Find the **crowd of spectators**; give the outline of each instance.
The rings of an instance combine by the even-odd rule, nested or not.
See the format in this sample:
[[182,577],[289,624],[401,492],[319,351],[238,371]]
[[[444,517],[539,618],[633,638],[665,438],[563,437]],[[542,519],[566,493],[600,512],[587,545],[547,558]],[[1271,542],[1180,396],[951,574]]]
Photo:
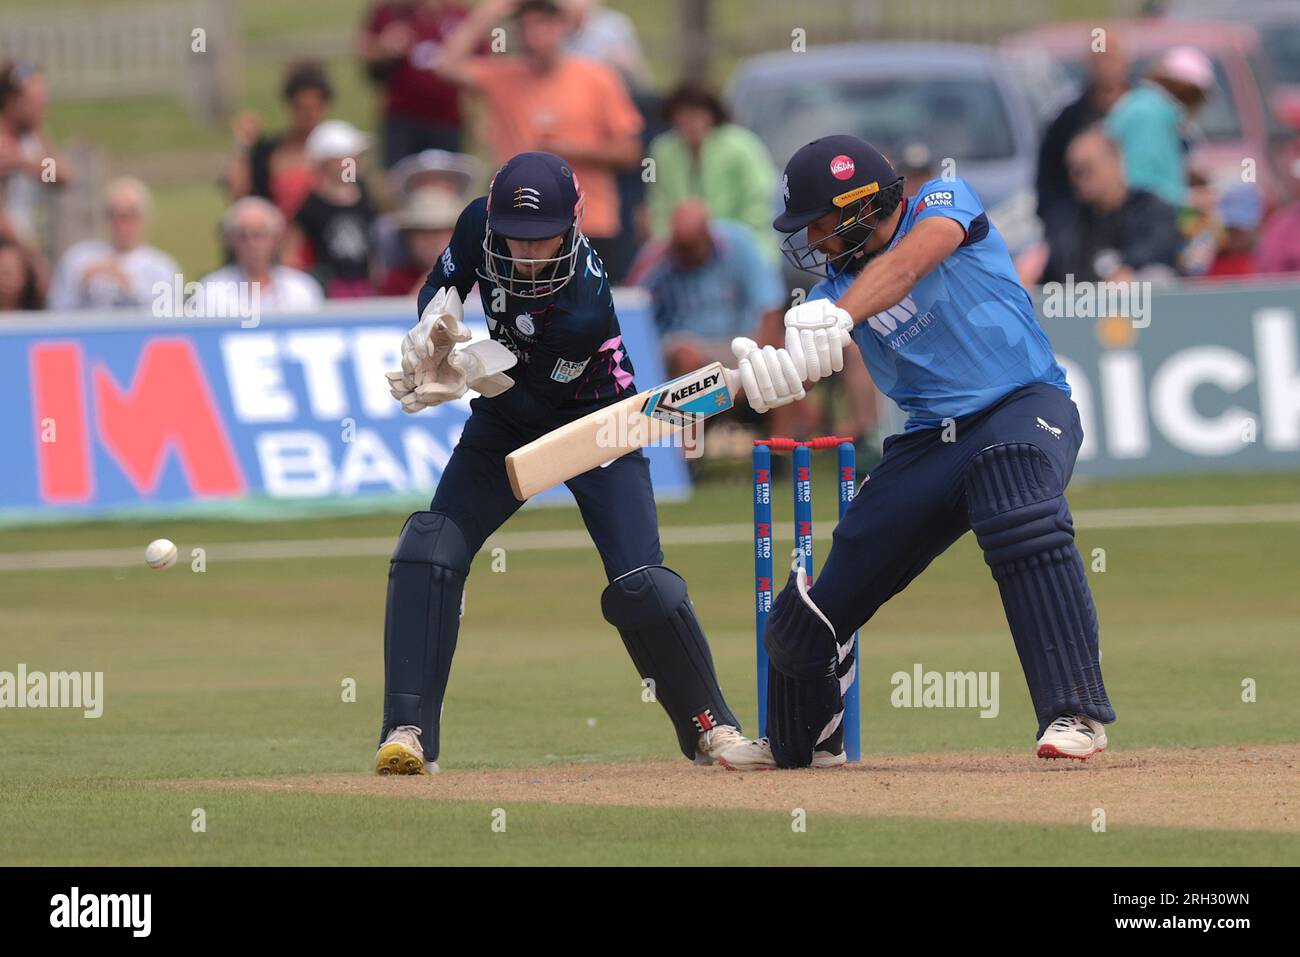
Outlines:
[[[369,132],[335,115],[336,89],[327,66],[311,60],[289,63],[280,82],[281,119],[243,112],[232,119],[233,147],[221,180],[227,202],[214,242],[216,268],[200,280],[205,307],[227,309],[241,285],[259,284],[261,308],[307,310],[328,299],[414,295],[445,246],[462,207],[485,188],[490,171],[521,150],[548,149],[568,159],[584,191],[583,227],[614,282],[644,287],[663,340],[669,372],[683,372],[727,355],[726,344],[737,335],[773,342],[789,296],[770,222],[780,202],[779,176],[763,141],[732,121],[716,89],[693,81],[658,93],[631,19],[590,0],[375,0],[359,24],[354,42],[358,66],[375,97]],[[1089,58],[1087,87],[1043,131],[1035,188],[1044,241],[1021,271],[1027,281],[1221,278],[1300,271],[1300,165],[1289,172],[1294,199],[1270,209],[1252,183],[1208,183],[1187,161],[1197,140],[1196,117],[1215,88],[1214,68],[1204,54],[1188,46],[1169,50],[1137,80],[1123,48],[1114,46]],[[35,237],[40,192],[62,190],[73,175],[46,132],[47,87],[39,70],[23,64],[0,64],[0,310],[144,307],[156,283],[180,281],[181,270],[168,253],[149,244],[153,204],[148,186],[131,176],[113,179],[102,192],[102,235],[74,243],[48,264]],[[910,195],[939,170],[926,142],[888,144]]]
[[1040,144],[1037,178],[1037,212],[1043,226],[1047,255],[1024,279],[1042,281],[1162,281],[1177,277],[1216,279],[1295,271],[1300,262],[1300,162],[1283,179],[1293,196],[1266,217],[1263,197],[1253,180],[1212,183],[1189,160],[1199,138],[1196,118],[1216,89],[1214,67],[1206,55],[1193,47],[1174,47],[1165,53],[1133,84],[1131,62],[1121,47],[1113,45],[1089,56],[1087,88],[1048,125]]

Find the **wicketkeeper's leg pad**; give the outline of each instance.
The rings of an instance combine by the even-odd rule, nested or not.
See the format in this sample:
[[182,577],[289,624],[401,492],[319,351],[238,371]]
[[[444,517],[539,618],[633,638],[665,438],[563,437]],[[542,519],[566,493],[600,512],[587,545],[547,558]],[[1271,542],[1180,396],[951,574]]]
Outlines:
[[1039,737],[1054,718],[1067,713],[1083,713],[1102,723],[1116,720],[1101,677],[1098,649],[1098,619],[1083,564],[1074,542],[1074,531],[1061,477],[1047,456],[1031,443],[1007,443],[985,448],[972,459],[965,472],[965,489],[971,526],[998,585],[1009,625],[1028,684],[1039,725]]
[[439,752],[439,718],[457,638],[465,582],[473,557],[462,532],[449,515],[422,510],[409,516],[392,554],[389,571],[385,625],[385,697],[381,742],[389,729],[403,724],[421,728],[421,744],[427,760],[435,760]]
[[643,682],[666,711],[674,727],[683,754],[694,760],[700,734],[718,725],[741,725],[726,703],[719,686],[708,644],[688,595],[686,582],[676,573],[663,565],[646,565],[612,580],[601,595],[601,609],[606,620],[617,629]]
[[775,762],[783,768],[808,767],[817,746],[830,750],[841,751],[844,685],[838,673],[841,663],[834,628],[808,596],[806,575],[801,569],[791,577],[771,608],[763,639],[769,658],[767,712],[767,731]]

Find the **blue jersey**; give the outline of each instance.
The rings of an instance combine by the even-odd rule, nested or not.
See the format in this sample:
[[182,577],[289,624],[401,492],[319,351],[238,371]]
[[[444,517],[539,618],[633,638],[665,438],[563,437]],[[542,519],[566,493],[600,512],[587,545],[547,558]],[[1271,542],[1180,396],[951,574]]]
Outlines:
[[[853,334],[876,385],[908,414],[906,431],[942,426],[944,419],[963,417],[983,410],[1008,393],[1031,383],[1047,383],[1069,394],[1065,376],[1036,317],[1030,297],[1018,279],[1006,244],[990,222],[975,191],[962,180],[933,179],[925,183],[906,204],[896,233],[888,248],[893,248],[920,220],[937,215],[952,219],[964,228],[967,236],[959,248],[923,277],[902,302],[856,326]],[[856,278],[856,272],[844,271],[818,283],[808,298],[837,300]]]

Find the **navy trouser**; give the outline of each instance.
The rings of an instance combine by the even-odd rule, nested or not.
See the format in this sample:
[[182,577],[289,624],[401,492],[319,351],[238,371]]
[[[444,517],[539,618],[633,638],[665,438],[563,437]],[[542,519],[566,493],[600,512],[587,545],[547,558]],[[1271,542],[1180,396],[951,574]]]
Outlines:
[[[956,420],[951,430],[929,429],[895,435],[885,441],[883,458],[864,482],[834,533],[829,555],[809,595],[833,625],[841,643],[871,618],[883,603],[898,593],[972,526],[972,503],[967,500],[973,461],[992,446],[1020,449],[1031,446],[1041,452],[1051,467],[1039,466],[1060,495],[1070,479],[1083,435],[1077,408],[1068,396],[1052,385],[1034,384],[1016,390],[979,413]],[[1021,601],[1003,591],[1003,600],[1036,706],[1041,699],[1040,732],[1055,715],[1047,715],[1049,701],[1074,701],[1060,687],[1087,686],[1083,704],[1070,705],[1102,721],[1114,720],[1096,669],[1096,619],[1088,587],[1069,532],[1065,573],[1045,562],[1042,611],[1035,596]],[[1002,586],[1001,568],[1032,576],[1038,573],[1037,557],[1003,561],[998,555],[996,533],[977,526],[987,558]],[[982,490],[997,485],[1000,480],[995,468],[980,477]],[[1069,513],[1060,497],[1061,520],[1069,527]],[[1038,645],[1045,645],[1053,660],[1039,666],[1044,653]],[[1058,668],[1057,655],[1067,663]]]
[[[522,506],[511,491],[504,463],[506,455],[547,431],[528,430],[475,406],[438,484],[429,510],[451,516],[464,535],[471,554],[476,554],[486,539]],[[661,564],[663,559],[648,459],[639,451],[614,460],[610,465],[587,472],[565,483],[578,503],[585,525],[602,560],[609,580],[643,566]]]

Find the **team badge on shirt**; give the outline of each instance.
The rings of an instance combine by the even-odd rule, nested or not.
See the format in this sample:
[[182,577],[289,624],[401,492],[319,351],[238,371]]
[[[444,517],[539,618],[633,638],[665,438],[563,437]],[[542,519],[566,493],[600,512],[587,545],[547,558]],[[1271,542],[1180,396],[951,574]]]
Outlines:
[[918,212],[928,207],[946,207],[950,208],[953,206],[954,198],[952,191],[934,191],[921,198],[917,205],[916,210]]
[[590,357],[579,362],[567,360],[562,358],[558,360],[550,378],[561,383],[569,383],[581,376],[590,361]]

